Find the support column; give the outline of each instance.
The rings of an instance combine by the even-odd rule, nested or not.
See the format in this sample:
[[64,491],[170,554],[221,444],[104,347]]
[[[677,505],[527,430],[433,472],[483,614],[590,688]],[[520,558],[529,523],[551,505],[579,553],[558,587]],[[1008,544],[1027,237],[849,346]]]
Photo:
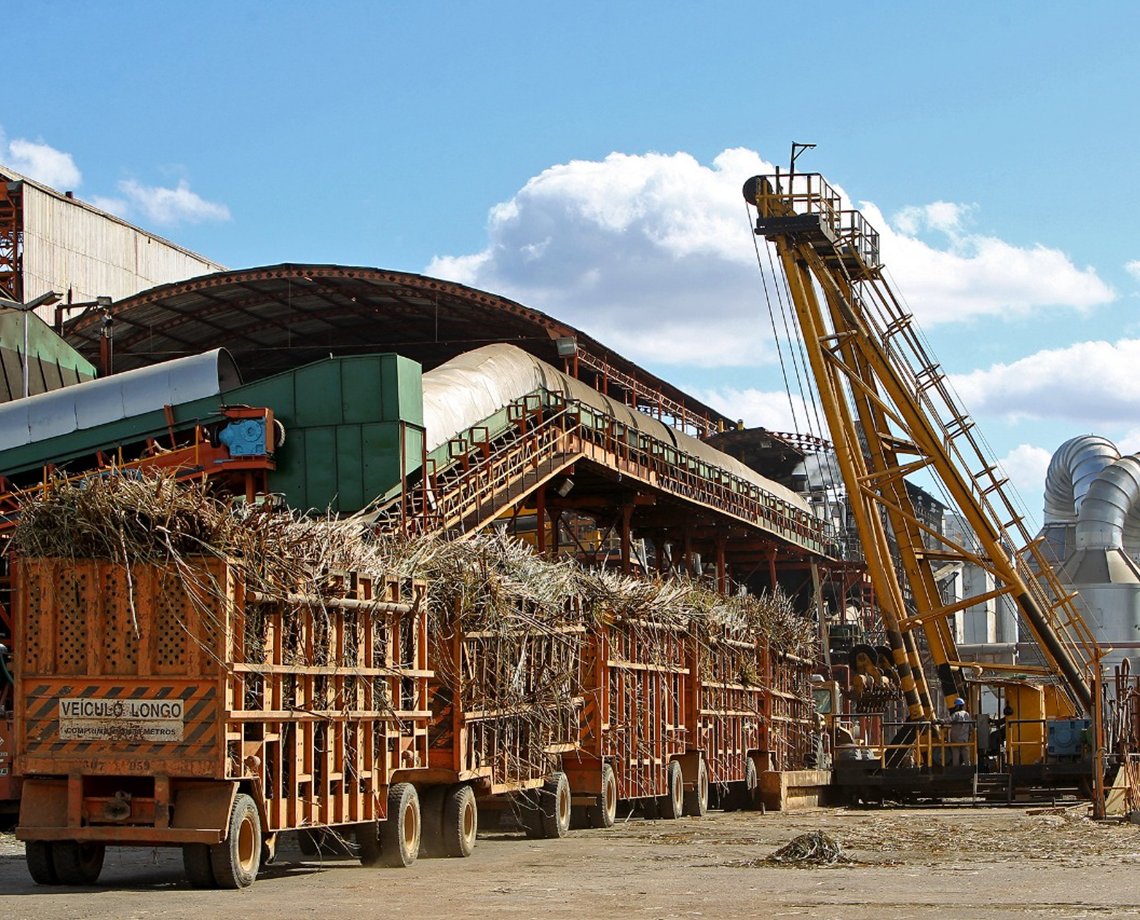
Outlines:
[[621,513],[620,547],[621,553],[621,569],[624,574],[630,574],[631,552],[631,520],[635,505],[631,502],[622,506]]
[[541,485],[536,492],[536,543],[537,551],[540,556],[545,556],[546,552],[546,485]]

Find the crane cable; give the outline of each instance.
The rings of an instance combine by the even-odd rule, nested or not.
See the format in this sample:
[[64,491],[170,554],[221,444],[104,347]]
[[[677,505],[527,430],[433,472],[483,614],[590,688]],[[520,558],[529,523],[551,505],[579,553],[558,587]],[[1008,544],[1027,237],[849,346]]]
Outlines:
[[[759,247],[758,238],[755,233],[752,233],[758,271],[762,282],[773,338],[776,348],[786,395],[787,394],[793,429],[798,429],[799,424],[795,407],[779,334],[777,328],[767,277],[765,273]],[[745,209],[750,231],[752,227],[751,213],[746,202]]]
[[[800,393],[805,405],[805,409],[810,408],[811,418],[807,419],[808,433],[822,440],[831,442],[830,433],[823,419],[818,386],[810,385],[805,386],[800,379],[800,367],[805,380],[812,381],[803,333],[795,317],[793,302],[788,279],[782,271],[778,275],[782,282],[778,290],[786,333],[791,344],[793,338],[790,331],[790,326],[799,329],[799,334],[794,337],[795,348],[793,355],[798,353],[797,378],[800,388]],[[840,484],[835,477],[835,472],[829,460],[819,468],[823,487],[832,490],[838,489]],[[772,252],[774,245],[768,244],[769,263],[774,276],[776,272]],[[789,314],[793,317],[790,324],[788,318]]]
[[[784,333],[793,366],[799,395],[808,416],[805,420],[805,433],[830,442],[829,432],[823,422],[817,388],[805,385],[804,380],[811,380],[808,370],[808,361],[802,335],[792,335],[792,327],[799,327],[789,306],[792,300],[787,278],[782,271],[776,271],[772,243],[766,242],[769,270],[773,279],[778,279],[776,290]],[[799,424],[780,342],[780,336],[772,307],[771,298],[756,236],[752,234],[759,272],[764,285],[771,327],[779,356],[785,389],[788,396],[794,426],[799,432]],[[822,451],[818,468],[823,488],[838,495],[840,487],[835,470],[826,451]],[[752,225],[751,214],[746,203],[745,207],[751,229]],[[789,322],[789,312],[794,318]]]

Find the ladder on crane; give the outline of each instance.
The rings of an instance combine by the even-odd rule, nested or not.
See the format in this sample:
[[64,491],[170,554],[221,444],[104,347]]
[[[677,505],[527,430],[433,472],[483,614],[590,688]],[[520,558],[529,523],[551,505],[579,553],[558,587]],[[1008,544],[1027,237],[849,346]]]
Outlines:
[[[752,178],[744,184],[744,198],[756,211],[755,232],[775,245],[862,543],[911,721],[932,721],[934,715],[913,632],[922,629],[948,706],[962,691],[961,667],[978,665],[959,660],[949,619],[954,613],[1002,596],[1011,596],[1044,657],[1043,675],[1057,680],[1080,712],[1093,712],[1092,669],[1099,667],[1098,647],[1078,608],[1076,595],[1064,588],[1025,525],[1007,481],[987,454],[973,421],[958,404],[944,373],[928,353],[913,319],[884,278],[878,234],[859,211],[842,207],[841,196],[817,173],[777,172]],[[924,470],[939,481],[977,537],[977,548],[961,545],[918,519],[906,492],[904,478]],[[934,573],[945,564],[961,561],[974,564],[994,575],[994,589],[951,603],[943,602]],[[896,537],[903,575],[912,595],[913,613],[905,604],[902,583],[889,555],[888,534]]]

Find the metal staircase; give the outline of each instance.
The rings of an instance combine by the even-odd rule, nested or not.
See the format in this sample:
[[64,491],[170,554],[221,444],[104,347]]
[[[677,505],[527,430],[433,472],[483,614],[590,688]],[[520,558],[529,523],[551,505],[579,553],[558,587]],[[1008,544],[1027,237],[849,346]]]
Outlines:
[[477,426],[449,442],[445,460],[429,459],[418,482],[410,483],[377,511],[376,526],[383,530],[411,533],[442,532],[474,533],[522,502],[542,485],[577,462],[584,461],[615,471],[631,481],[736,519],[816,553],[827,553],[832,541],[828,523],[751,482],[690,455],[593,407],[545,390],[524,396],[509,407],[510,425],[493,435],[485,426]]
[[976,805],[980,800],[986,802],[1000,802],[1011,803],[1013,799],[1013,779],[1011,773],[982,773],[978,772],[973,775],[972,804]]

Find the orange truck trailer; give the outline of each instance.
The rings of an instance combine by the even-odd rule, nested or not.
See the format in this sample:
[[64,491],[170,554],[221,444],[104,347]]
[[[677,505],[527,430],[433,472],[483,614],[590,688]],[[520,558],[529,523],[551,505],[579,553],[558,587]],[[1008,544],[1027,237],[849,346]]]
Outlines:
[[164,565],[88,559],[15,558],[17,686],[15,705],[16,768],[24,780],[17,836],[25,842],[30,874],[41,884],[90,884],[98,877],[107,845],[181,846],[187,877],[197,887],[241,888],[250,885],[284,831],[352,835],[365,865],[409,865],[420,850],[420,791],[444,801],[463,798],[462,787],[435,790],[427,772],[429,726],[427,640],[422,584],[402,592],[397,581],[342,575],[329,579],[318,597],[281,591],[266,596],[247,589],[241,564],[211,557]]
[[563,755],[563,768],[571,783],[577,826],[612,827],[619,807],[640,807],[649,814],[666,818],[680,817],[684,810],[686,771],[693,785],[702,754],[691,749],[686,724],[691,672],[685,624],[605,615],[591,632],[583,665],[583,704],[579,749]]
[[779,768],[768,749],[783,729],[772,731],[773,720],[781,724],[782,701],[774,698],[775,683],[770,666],[773,660],[766,641],[746,631],[666,617],[649,619],[608,616],[591,633],[584,662],[584,706],[579,750],[563,756],[563,769],[570,778],[578,826],[611,827],[619,808],[639,807],[648,814],[663,818],[705,814],[712,796],[726,809],[753,808],[759,772]]
[[[433,715],[427,776],[441,786],[463,785],[470,788],[465,812],[438,812],[432,797],[424,809],[440,815],[447,834],[457,823],[468,830],[473,845],[480,811],[498,815],[511,811],[531,838],[564,837],[571,822],[571,786],[560,761],[579,748],[579,722],[583,701],[580,679],[587,630],[578,601],[571,601],[559,618],[518,616],[472,626],[456,608],[448,621],[433,627],[430,648],[434,675],[431,685]],[[440,850],[433,818],[430,828],[425,817],[425,843],[430,853]],[[466,855],[448,851],[441,855]]]
[[704,778],[711,787],[718,804],[727,810],[754,808],[759,773],[772,768],[768,752],[768,714],[771,708],[771,682],[768,678],[770,657],[768,642],[742,630],[718,629],[710,634],[693,652],[697,675],[693,685],[694,701],[691,709],[692,729],[697,747],[704,751],[707,773]]

